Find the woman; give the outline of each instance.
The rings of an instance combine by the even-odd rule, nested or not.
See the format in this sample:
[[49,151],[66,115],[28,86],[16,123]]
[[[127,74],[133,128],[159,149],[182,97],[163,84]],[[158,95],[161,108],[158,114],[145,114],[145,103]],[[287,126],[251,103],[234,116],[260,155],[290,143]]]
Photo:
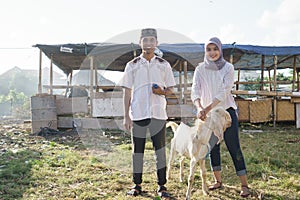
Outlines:
[[[217,38],[213,36],[205,45],[205,53],[204,62],[199,64],[195,70],[192,88],[192,100],[197,109],[197,117],[202,120],[205,120],[207,115],[211,109],[218,105],[223,107],[230,113],[232,120],[232,125],[225,131],[224,136],[225,143],[229,151],[235,167],[237,176],[239,176],[241,183],[241,196],[246,197],[250,195],[250,192],[248,187],[245,162],[243,156],[240,146],[238,131],[238,119],[235,111],[237,107],[231,94],[231,91],[234,85],[234,69],[233,65],[224,60],[222,52],[222,42]],[[210,155],[211,165],[214,175],[215,183],[208,188],[211,190],[222,188],[221,171],[220,143],[212,148]],[[213,133],[211,140],[216,140]]]

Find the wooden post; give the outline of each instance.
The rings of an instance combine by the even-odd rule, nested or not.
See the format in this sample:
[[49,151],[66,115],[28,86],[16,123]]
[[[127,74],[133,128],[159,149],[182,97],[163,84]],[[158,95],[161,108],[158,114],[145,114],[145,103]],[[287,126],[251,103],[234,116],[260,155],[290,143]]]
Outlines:
[[272,86],[271,79],[271,75],[270,68],[268,68],[268,75],[269,87],[269,91],[272,91]]
[[70,85],[72,85],[73,73],[73,69],[70,74],[69,81]]
[[238,81],[236,85],[236,90],[239,90],[239,86],[240,78],[240,69],[238,69]]
[[230,57],[230,63],[233,64],[233,54],[231,52]]
[[50,66],[50,94],[53,95],[53,58],[51,53]]
[[182,61],[180,61],[179,74],[179,87],[180,99],[180,103],[182,103]]
[[295,86],[296,72],[297,74],[296,69],[296,54],[293,58],[293,76],[292,87],[292,91],[295,91]]
[[277,67],[278,59],[276,55],[274,57],[274,75],[273,76],[274,80],[273,84],[274,82],[274,91],[278,90],[277,89],[277,79],[276,81],[277,77]]
[[94,75],[93,77],[94,68],[93,63],[94,65],[93,58],[91,55],[90,60],[90,87],[89,87],[91,102],[90,100],[91,104],[91,108],[89,112],[89,116],[92,117],[93,103],[93,96],[94,98],[93,91],[93,86],[94,80],[93,82]]
[[38,90],[38,94],[41,94],[42,92],[42,50],[40,50],[39,59],[39,75]]
[[184,104],[188,103],[187,102],[187,61],[184,61]]
[[[95,80],[96,92],[99,92],[98,81],[98,74],[97,65],[95,65],[95,63],[93,63],[95,76]],[[94,62],[94,58],[93,61]]]
[[263,91],[264,89],[264,73],[265,61],[265,57],[263,54],[261,57],[261,83],[260,90]]
[[[277,79],[276,81],[277,77],[277,66],[278,60],[276,54],[274,57],[274,90],[277,94]],[[274,96],[274,106],[273,113],[274,111],[273,116],[273,127],[276,128],[276,120],[277,114],[276,116],[277,110],[277,96],[278,95]]]

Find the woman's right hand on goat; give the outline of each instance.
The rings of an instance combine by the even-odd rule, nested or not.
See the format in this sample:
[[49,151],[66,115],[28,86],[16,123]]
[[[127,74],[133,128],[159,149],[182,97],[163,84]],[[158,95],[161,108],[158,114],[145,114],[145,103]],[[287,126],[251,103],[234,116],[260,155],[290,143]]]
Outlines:
[[203,121],[205,121],[206,117],[207,118],[206,114],[207,114],[205,110],[205,109],[201,110],[200,110],[197,115],[197,117]]

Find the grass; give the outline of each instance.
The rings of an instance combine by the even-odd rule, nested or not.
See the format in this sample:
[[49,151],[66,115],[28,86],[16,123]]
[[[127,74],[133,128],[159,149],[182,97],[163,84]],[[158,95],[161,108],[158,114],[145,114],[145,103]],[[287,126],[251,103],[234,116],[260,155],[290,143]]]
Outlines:
[[[132,184],[131,179],[131,145],[129,136],[117,131],[88,131],[77,134],[64,132],[60,135],[42,137],[34,136],[29,133],[1,132],[0,139],[1,146],[0,169],[0,199],[6,200],[15,199],[38,199],[42,200],[81,199],[89,200],[108,199],[155,199],[157,189],[154,156],[151,141],[147,142],[146,146],[143,188],[146,191],[142,197],[134,198],[126,197],[125,193]],[[253,195],[247,199],[299,199],[300,193],[300,153],[299,149],[300,135],[299,131],[292,126],[284,125],[278,125],[276,129],[267,125],[260,125],[240,124],[240,139],[247,166],[249,183]],[[203,196],[201,190],[201,179],[198,169],[195,176],[195,181],[192,192],[192,199],[241,199],[239,196],[240,184],[235,172],[230,156],[223,142],[222,147],[222,163],[223,169],[222,174],[224,186],[222,190],[214,191],[207,197]],[[179,164],[175,161],[171,180],[168,181],[167,186],[174,199],[185,199],[187,180],[179,184]],[[213,179],[207,159],[208,182],[212,183]],[[185,161],[185,178],[187,179],[188,170],[188,160]],[[173,134],[168,129],[168,142]],[[262,130],[262,132],[255,132],[255,130]],[[244,130],[253,130],[250,133]]]

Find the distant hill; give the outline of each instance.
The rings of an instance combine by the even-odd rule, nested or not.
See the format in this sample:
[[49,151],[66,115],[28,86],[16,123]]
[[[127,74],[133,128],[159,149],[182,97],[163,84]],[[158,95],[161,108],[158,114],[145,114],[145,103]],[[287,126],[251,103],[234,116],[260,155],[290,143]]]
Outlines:
[[[8,94],[10,90],[15,90],[18,92],[22,92],[27,96],[31,96],[37,93],[38,83],[38,70],[32,70],[22,69],[18,67],[15,67],[11,69],[0,75],[0,95],[6,95]],[[57,85],[65,85],[66,83],[66,78],[62,75],[54,71],[53,74],[53,83]],[[43,68],[42,75],[43,76],[42,80],[43,80],[42,84],[45,85],[49,85],[49,72],[49,68]]]

